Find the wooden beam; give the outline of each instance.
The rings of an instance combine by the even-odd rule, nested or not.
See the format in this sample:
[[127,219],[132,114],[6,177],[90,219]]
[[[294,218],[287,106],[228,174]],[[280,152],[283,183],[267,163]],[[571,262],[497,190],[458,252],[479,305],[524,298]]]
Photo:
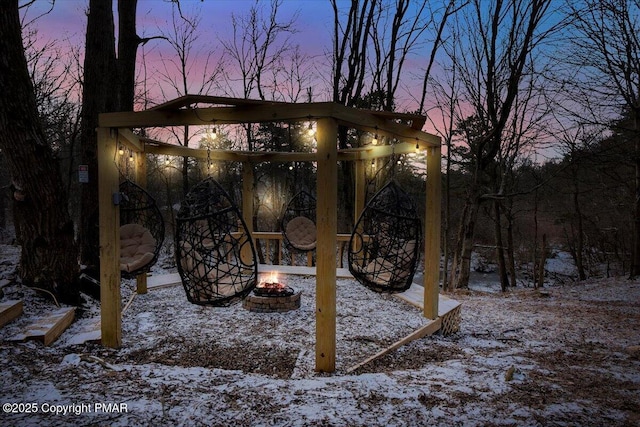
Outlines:
[[433,334],[439,330],[441,326],[441,319],[439,318],[433,320],[407,336],[397,341],[390,346],[382,350],[361,362],[347,369],[346,373],[350,373],[369,363],[410,342]]
[[[253,152],[233,150],[211,150],[208,157],[213,160],[256,163],[265,162],[316,162],[318,153],[308,152]],[[337,155],[338,161],[370,160],[390,156],[394,154],[410,154],[415,152],[416,141],[398,143],[393,146],[387,145],[363,147],[339,150]],[[186,147],[149,140],[144,148],[147,153],[158,155],[184,156],[203,159],[208,158],[207,150]],[[422,142],[418,142],[421,149],[430,147]]]
[[396,138],[402,140],[421,141],[430,146],[440,146],[441,142],[440,137],[418,130],[406,125],[394,122],[388,119],[379,117],[369,111],[357,109],[335,104],[333,115],[339,124],[371,133],[377,133],[381,136],[385,136],[389,138]]
[[125,128],[120,128],[122,129],[118,129],[119,133],[118,138],[118,142],[122,143],[126,146],[131,149],[135,152],[140,152],[144,151],[144,144],[138,136],[134,134],[130,130]]
[[[253,234],[254,190],[254,174],[253,165],[249,162],[246,161],[242,163],[242,172],[243,176],[242,187],[242,212],[243,218],[248,228],[247,232],[254,239],[253,243],[256,244],[255,237]],[[242,250],[241,257],[242,261],[246,264],[250,264],[252,255],[249,247],[245,246]]]
[[[142,151],[135,154],[135,174],[136,184],[145,189],[147,185],[147,164],[146,153]],[[147,276],[146,272],[136,276],[136,289],[138,294],[147,294]]]
[[39,318],[33,323],[25,327],[22,332],[8,339],[10,341],[15,341],[36,340],[42,342],[46,347],[52,343],[70,326],[74,319],[75,311],[74,307],[58,309],[49,314]]
[[209,126],[213,124],[233,124],[248,123],[305,121],[322,117],[331,117],[336,103],[326,102],[324,103],[309,103],[305,104],[283,103],[279,104],[271,103],[267,104],[263,103],[252,105],[243,105],[231,107],[221,107],[173,110],[148,110],[136,112],[125,112],[103,113],[99,115],[99,124],[103,127],[157,127],[195,125]]
[[[341,161],[369,160],[388,157],[399,154],[412,154],[416,152],[416,141],[412,142],[403,142],[392,145],[384,145],[374,146],[370,145],[363,147],[347,149],[338,151],[338,159]],[[419,147],[428,147],[422,142],[418,142]]]
[[[145,150],[148,154],[165,155],[206,159],[208,158],[206,149],[198,149],[169,144],[165,144],[161,145],[146,145]],[[229,161],[240,162],[247,161],[249,157],[244,152],[227,150],[211,150],[208,157],[216,161]]]
[[432,147],[427,150],[426,163],[427,176],[426,181],[425,237],[425,269],[423,282],[424,288],[424,317],[431,319],[435,319],[438,315],[438,303],[440,267],[441,209],[441,152],[440,147]]
[[365,177],[366,165],[363,160],[357,160],[355,163],[355,192],[354,215],[354,221],[358,220],[365,207],[366,195],[366,175]]
[[0,327],[2,327],[13,320],[19,316],[23,313],[23,300],[9,300],[7,301],[0,302]]
[[317,121],[317,141],[318,141],[316,222],[317,227],[316,268],[317,273],[316,280],[316,371],[323,372],[335,372],[336,338],[336,284],[337,210],[337,123],[332,119],[325,118]]
[[190,109],[174,109],[167,105],[155,109],[136,112],[126,112],[104,113],[99,115],[99,123],[101,127],[129,128],[134,127],[157,127],[194,125],[229,124],[317,120],[321,118],[334,118],[341,124],[353,128],[394,138],[409,140],[419,140],[430,146],[440,146],[440,140],[438,136],[426,133],[405,124],[397,123],[393,120],[408,120],[419,116],[394,113],[387,113],[383,115],[379,112],[357,109],[330,102],[320,103],[262,103],[245,104],[232,107],[221,107]]
[[195,104],[202,103],[222,105],[230,105],[234,106],[243,105],[253,105],[276,104],[283,104],[283,102],[235,98],[215,96],[191,94],[187,94],[175,99],[158,105],[151,108],[151,110],[175,110]]
[[107,128],[98,128],[98,160],[99,178],[98,182],[99,196],[99,229],[100,251],[100,285],[102,344],[106,346],[116,348],[121,346],[121,312],[120,271],[119,265],[120,253],[119,210],[117,205],[119,193],[119,173],[116,165],[113,160],[113,154],[117,150],[116,144],[115,133]]

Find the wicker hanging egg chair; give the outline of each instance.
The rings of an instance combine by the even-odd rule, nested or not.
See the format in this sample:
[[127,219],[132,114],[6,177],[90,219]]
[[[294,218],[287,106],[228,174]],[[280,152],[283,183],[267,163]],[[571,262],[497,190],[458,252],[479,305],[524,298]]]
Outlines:
[[391,181],[374,195],[363,211],[355,226],[350,239],[348,257],[349,270],[358,281],[371,290],[382,293],[397,293],[406,291],[411,285],[418,262],[422,231],[416,206],[407,193],[403,191],[395,181]]
[[125,180],[120,185],[121,200],[120,205],[120,267],[122,276],[126,278],[132,278],[141,274],[148,272],[157,261],[164,239],[165,226],[161,212],[152,196],[141,187],[129,180]]
[[239,210],[222,187],[212,178],[207,178],[191,189],[182,203],[177,216],[176,238],[176,257],[177,265],[188,300],[194,304],[216,306],[227,306],[247,296],[256,286],[258,264],[254,244]]

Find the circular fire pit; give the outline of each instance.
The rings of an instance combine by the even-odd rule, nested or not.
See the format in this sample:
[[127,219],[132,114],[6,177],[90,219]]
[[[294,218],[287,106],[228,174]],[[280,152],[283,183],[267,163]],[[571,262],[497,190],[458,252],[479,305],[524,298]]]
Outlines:
[[262,313],[273,312],[285,312],[300,308],[301,292],[297,292],[291,287],[275,282],[263,282],[256,287],[253,292],[244,299],[242,304],[244,308],[252,312],[258,312]]

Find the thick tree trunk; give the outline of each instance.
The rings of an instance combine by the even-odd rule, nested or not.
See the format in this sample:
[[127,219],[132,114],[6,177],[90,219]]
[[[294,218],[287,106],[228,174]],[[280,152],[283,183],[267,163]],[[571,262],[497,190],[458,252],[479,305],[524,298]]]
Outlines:
[[117,62],[119,82],[118,88],[119,90],[118,111],[133,111],[135,88],[135,69],[137,50],[140,40],[136,32],[136,16],[137,0],[118,0],[118,21],[119,25],[118,32],[118,57]]
[[77,281],[78,273],[78,252],[74,239],[74,227],[67,210],[68,195],[59,174],[59,164],[46,140],[38,115],[33,87],[29,75],[23,48],[17,0],[6,2],[0,18],[0,113],[0,147],[5,155],[14,188],[13,197],[13,208],[17,239],[22,248],[20,263],[20,276],[24,284],[50,290],[64,302],[75,304],[79,302]]
[[82,262],[89,267],[98,268],[99,264],[98,203],[98,179],[97,140],[98,114],[117,110],[117,76],[115,46],[114,23],[112,8],[112,0],[90,0],[87,26],[84,71],[84,75],[81,138],[82,143],[81,154],[82,163],[88,165],[89,177],[89,183],[82,184],[81,217],[81,230],[80,237]]

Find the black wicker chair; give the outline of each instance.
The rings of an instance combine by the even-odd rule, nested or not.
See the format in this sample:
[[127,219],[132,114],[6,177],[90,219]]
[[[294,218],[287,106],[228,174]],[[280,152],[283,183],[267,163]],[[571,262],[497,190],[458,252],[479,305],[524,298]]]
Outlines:
[[176,243],[176,256],[177,266],[188,300],[195,305],[227,306],[247,296],[256,286],[258,264],[254,244],[238,208],[232,202],[225,190],[212,178],[207,178],[192,188],[181,205],[177,216]]
[[350,239],[348,257],[349,270],[358,281],[371,290],[382,293],[397,293],[406,291],[411,285],[419,259],[419,250],[421,242],[421,222],[417,214],[416,206],[408,194],[403,191],[395,181],[391,181],[375,194],[363,211],[355,226]]
[[317,241],[316,216],[316,199],[309,193],[303,190],[295,195],[289,202],[286,208],[281,221],[281,227],[284,241],[288,247],[301,252],[306,252],[315,250]]
[[120,185],[119,190],[121,194],[120,209],[121,258],[120,259],[121,273],[123,277],[130,278],[148,272],[157,260],[164,240],[165,226],[162,214],[153,197],[141,187],[129,180],[125,180]]

